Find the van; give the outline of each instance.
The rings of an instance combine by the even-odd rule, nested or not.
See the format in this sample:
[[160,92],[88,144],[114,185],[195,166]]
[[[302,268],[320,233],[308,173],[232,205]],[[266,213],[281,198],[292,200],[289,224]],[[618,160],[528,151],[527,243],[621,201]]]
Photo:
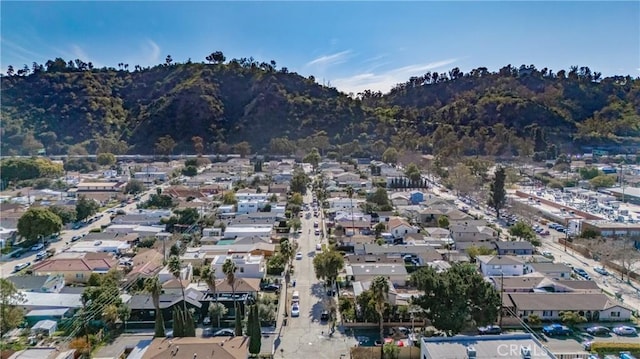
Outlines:
[[299,302],[300,298],[299,293],[298,291],[294,291],[292,295],[292,302]]

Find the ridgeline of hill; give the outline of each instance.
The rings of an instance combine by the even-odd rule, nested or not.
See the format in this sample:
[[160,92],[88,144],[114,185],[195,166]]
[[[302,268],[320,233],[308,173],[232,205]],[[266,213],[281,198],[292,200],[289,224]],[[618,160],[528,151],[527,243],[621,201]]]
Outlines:
[[532,66],[506,66],[494,73],[482,67],[465,74],[456,68],[446,73],[427,73],[398,85],[387,94],[369,91],[354,95],[343,94],[335,89],[317,84],[313,77],[305,78],[284,68],[276,69],[275,62],[259,63],[251,59],[236,59],[226,62],[220,55],[206,58],[212,63],[192,63],[176,64],[171,61],[154,67],[129,69],[125,63],[118,67],[97,69],[79,60],[66,62],[60,59],[9,73],[1,78],[2,155],[27,155],[36,153],[43,148],[50,154],[77,154],[101,152],[146,154],[211,152],[239,151],[290,154],[316,147],[342,155],[379,155],[390,146],[422,151],[448,158],[464,155],[531,155],[545,152],[552,145],[567,149],[585,145],[621,145],[637,143],[640,136],[640,79],[620,76],[603,78],[585,66],[555,73],[546,69],[539,70]]

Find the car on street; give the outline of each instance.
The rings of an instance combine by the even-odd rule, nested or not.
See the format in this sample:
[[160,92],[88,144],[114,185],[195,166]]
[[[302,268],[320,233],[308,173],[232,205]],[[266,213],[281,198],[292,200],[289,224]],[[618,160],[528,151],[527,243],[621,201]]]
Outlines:
[[568,336],[572,334],[572,330],[566,326],[559,324],[550,324],[552,325],[544,326],[542,330],[543,334],[544,334],[551,337],[552,336]]
[[318,228],[319,227],[319,223],[317,222],[318,221],[314,222],[314,226],[313,224],[314,228]]
[[17,250],[13,252],[10,256],[12,258],[18,258],[22,256],[26,250],[23,248],[18,248]]
[[14,267],[14,272],[18,272],[30,266],[31,263],[29,262],[25,262],[27,263],[22,263],[15,266]]
[[82,237],[78,235],[75,236],[74,235],[71,239],[71,242],[75,242],[81,239]]
[[31,250],[34,251],[42,251],[40,250],[44,249],[44,244],[40,243],[37,244],[31,247]]
[[322,245],[319,243],[317,243],[315,248],[316,248],[317,251],[321,251],[322,249]]
[[298,317],[300,316],[300,312],[299,305],[296,303],[295,302],[292,306],[291,311],[291,316],[294,317]]
[[549,251],[542,251],[541,255],[547,258],[554,259],[554,258],[553,254]]
[[478,334],[481,335],[494,335],[501,334],[501,327],[497,325],[489,325],[491,326],[480,327],[476,328],[478,329]]
[[297,252],[295,258],[297,260],[301,260],[303,259],[303,255],[302,252]]
[[616,335],[623,336],[633,336],[637,335],[637,332],[636,328],[629,326],[618,326],[613,329],[613,331]]
[[601,335],[607,335],[612,331],[608,328],[603,326],[592,326],[585,329],[588,334],[596,336]]
[[321,321],[328,321],[330,319],[330,315],[329,311],[325,310],[323,311],[322,312],[320,318]]
[[609,273],[605,268],[601,267],[596,267],[595,266],[594,271],[604,276],[608,276],[609,274]]
[[43,250],[36,254],[35,259],[37,261],[43,260],[43,259],[47,258],[47,252]]
[[228,336],[234,337],[235,336],[235,332],[233,329],[225,328],[217,331],[212,334],[213,337],[217,337]]

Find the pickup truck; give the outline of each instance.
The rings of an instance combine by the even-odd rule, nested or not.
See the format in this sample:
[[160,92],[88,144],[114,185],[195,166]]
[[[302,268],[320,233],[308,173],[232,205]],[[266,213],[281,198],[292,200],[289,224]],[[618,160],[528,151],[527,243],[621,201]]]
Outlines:
[[542,332],[546,335],[551,337],[552,336],[567,336],[572,335],[572,330],[566,326],[559,324],[552,324],[547,326],[543,327]]

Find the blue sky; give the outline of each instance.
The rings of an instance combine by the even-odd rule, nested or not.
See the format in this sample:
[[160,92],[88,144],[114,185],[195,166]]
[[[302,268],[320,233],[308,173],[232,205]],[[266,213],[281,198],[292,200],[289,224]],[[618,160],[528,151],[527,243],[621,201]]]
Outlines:
[[302,2],[161,2],[13,2],[1,1],[0,64],[4,72],[9,64],[16,67],[59,57],[92,61],[95,65],[116,67],[119,62],[145,66],[161,63],[169,53],[175,61],[203,61],[206,55],[216,50],[223,51],[227,59],[251,56],[260,61],[276,60],[278,67],[284,66],[304,76],[314,75],[318,81],[328,83],[343,91],[356,93],[365,89],[387,91],[395,84],[429,71],[445,72],[456,66],[464,71],[483,66],[494,71],[505,65],[535,64],[537,68],[567,69],[572,65],[587,66],[606,75],[640,75],[640,2],[587,1],[523,2],[448,1],[444,2],[326,2],[322,1]]

